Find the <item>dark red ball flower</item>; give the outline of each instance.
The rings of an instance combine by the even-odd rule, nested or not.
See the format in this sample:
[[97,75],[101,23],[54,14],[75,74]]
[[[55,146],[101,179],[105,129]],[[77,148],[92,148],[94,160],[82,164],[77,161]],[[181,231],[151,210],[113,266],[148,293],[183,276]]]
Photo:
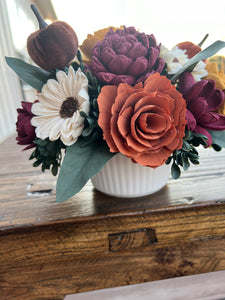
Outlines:
[[16,126],[18,135],[16,138],[18,144],[21,145],[29,145],[22,150],[26,150],[31,148],[35,147],[35,143],[33,142],[36,136],[35,133],[35,129],[36,128],[31,125],[31,120],[33,116],[31,109],[33,103],[27,102],[22,102],[22,108],[18,108],[17,110],[18,114]]
[[160,46],[157,46],[154,35],[148,35],[139,32],[133,27],[124,28],[116,31],[111,30],[105,35],[104,39],[96,44],[92,51],[92,70],[95,76],[102,82],[107,84],[118,85],[121,83],[126,83],[132,85],[139,82],[144,82],[150,74],[162,71],[165,63],[163,59],[159,57]]
[[225,116],[221,114],[213,112],[220,107],[224,100],[224,93],[220,90],[215,88],[215,82],[212,80],[203,80],[196,83],[193,77],[190,73],[184,73],[180,80],[179,89],[187,103],[187,113],[186,111],[187,128],[191,131],[205,135],[208,139],[208,146],[211,146],[212,142],[212,138],[208,130],[219,131],[225,130]]

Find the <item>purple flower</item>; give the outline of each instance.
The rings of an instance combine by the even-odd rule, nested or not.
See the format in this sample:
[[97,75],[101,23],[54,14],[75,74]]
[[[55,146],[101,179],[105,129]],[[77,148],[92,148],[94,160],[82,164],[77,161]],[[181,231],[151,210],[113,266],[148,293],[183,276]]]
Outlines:
[[215,88],[215,82],[212,80],[203,80],[196,83],[193,77],[190,73],[184,73],[180,80],[179,89],[187,103],[187,113],[186,111],[187,128],[191,131],[205,135],[208,139],[208,146],[212,145],[212,138],[208,130],[219,131],[225,130],[225,116],[221,114],[215,112],[220,106],[224,100],[224,93],[220,90]]
[[95,76],[102,82],[108,84],[119,85],[119,83],[126,83],[132,85],[136,83],[145,81],[150,74],[162,71],[165,63],[163,59],[159,57],[160,46],[157,46],[154,35],[148,35],[136,31],[134,27],[124,27],[124,30],[119,29],[114,32],[111,28],[102,41],[97,42],[92,51],[92,70]]
[[22,150],[26,150],[31,148],[36,146],[33,142],[36,136],[35,133],[35,129],[36,128],[31,125],[31,120],[33,116],[31,109],[33,103],[27,102],[22,102],[22,108],[17,109],[18,114],[16,126],[18,135],[16,139],[19,145],[29,145]]

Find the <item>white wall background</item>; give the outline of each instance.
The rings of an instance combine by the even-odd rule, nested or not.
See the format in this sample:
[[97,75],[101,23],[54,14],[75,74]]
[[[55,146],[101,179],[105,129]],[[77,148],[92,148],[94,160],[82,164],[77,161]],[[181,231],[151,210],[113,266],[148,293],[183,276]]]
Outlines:
[[[225,0],[219,0],[210,1],[204,0],[129,0],[87,0],[83,1],[67,0],[52,0],[58,19],[65,21],[71,25],[77,33],[80,44],[88,33],[92,33],[96,30],[110,26],[118,26],[123,25],[130,26],[134,26],[144,32],[149,34],[153,33],[158,41],[168,48],[174,47],[177,43],[188,40],[198,44],[207,32],[209,37],[204,45],[206,47],[217,39],[225,40]],[[225,49],[219,52],[225,56]]]

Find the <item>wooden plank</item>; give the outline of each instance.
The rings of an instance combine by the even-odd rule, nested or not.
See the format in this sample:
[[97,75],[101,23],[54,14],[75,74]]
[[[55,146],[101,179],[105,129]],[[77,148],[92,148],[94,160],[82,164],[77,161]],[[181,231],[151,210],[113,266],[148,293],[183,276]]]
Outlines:
[[13,138],[0,145],[0,299],[63,299],[67,294],[149,281],[221,270],[225,270],[225,150],[218,153],[209,150],[201,151],[201,165],[190,169],[178,181],[170,180],[165,188],[150,196],[126,199],[107,196],[94,190],[90,181],[78,194],[67,201],[59,204],[55,202],[55,178],[49,173],[44,174],[38,169],[32,168],[28,153],[22,152]]
[[[162,248],[157,245],[140,249],[95,255],[76,257],[70,260],[65,260],[55,261],[44,264],[30,265],[1,271],[0,280],[0,292],[3,299],[7,300],[16,299],[14,300],[27,299],[31,300],[46,299],[62,300],[68,294],[76,293],[93,290],[127,285],[157,280],[220,270],[225,269],[225,261],[224,240],[214,239],[210,240],[201,240]],[[215,247],[217,250],[215,254]]]

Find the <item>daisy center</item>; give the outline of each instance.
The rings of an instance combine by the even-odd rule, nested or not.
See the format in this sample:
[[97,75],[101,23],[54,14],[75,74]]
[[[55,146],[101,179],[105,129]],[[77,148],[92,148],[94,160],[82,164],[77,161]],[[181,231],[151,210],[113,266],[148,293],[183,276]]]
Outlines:
[[78,110],[79,106],[79,103],[77,99],[72,97],[68,97],[65,101],[63,101],[60,111],[60,116],[63,118],[71,118],[73,116],[74,112]]

